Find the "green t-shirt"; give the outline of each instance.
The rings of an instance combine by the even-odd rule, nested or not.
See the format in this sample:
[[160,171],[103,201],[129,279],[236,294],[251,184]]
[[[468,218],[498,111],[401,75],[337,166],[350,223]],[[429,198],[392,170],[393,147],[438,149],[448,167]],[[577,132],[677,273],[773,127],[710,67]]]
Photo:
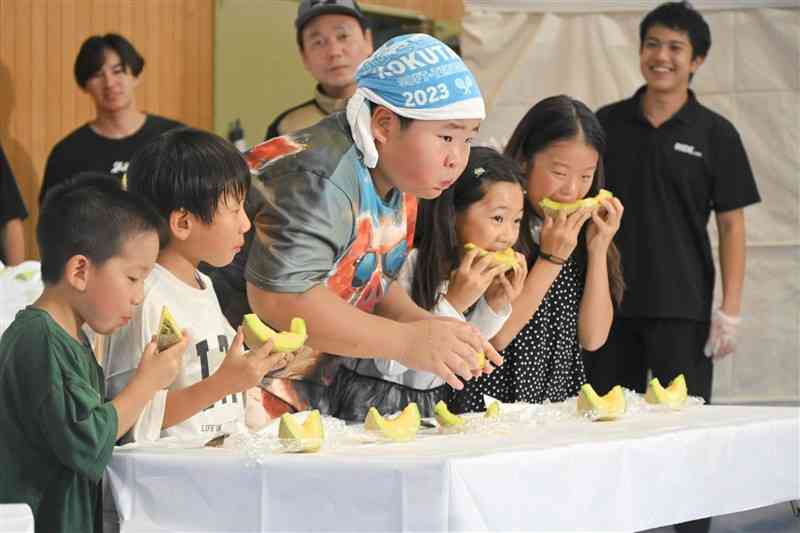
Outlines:
[[27,503],[32,508],[37,532],[81,532],[100,531],[100,479],[112,455],[118,424],[116,410],[111,403],[104,403],[104,377],[90,347],[75,340],[43,310],[28,308],[19,312],[0,340],[0,503]]

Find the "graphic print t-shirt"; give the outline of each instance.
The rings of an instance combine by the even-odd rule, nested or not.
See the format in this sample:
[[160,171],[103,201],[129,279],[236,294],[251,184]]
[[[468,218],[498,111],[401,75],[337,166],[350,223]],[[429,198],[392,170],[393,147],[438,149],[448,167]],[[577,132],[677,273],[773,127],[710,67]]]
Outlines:
[[[109,398],[113,398],[123,389],[135,372],[146,344],[157,331],[162,307],[166,304],[180,328],[188,330],[191,341],[184,355],[183,369],[168,390],[183,389],[207,378],[218,369],[236,333],[221,312],[211,280],[200,272],[195,273],[204,289],[189,286],[157,263],[145,284],[145,298],[131,322],[113,334],[109,340],[104,364]],[[159,392],[143,411],[131,432],[131,440],[155,440],[162,436],[176,436],[182,438],[212,437],[221,433],[231,433],[239,423],[243,423],[243,394],[229,395],[183,422],[162,431],[167,393],[166,389]]]
[[[343,113],[335,113],[314,126],[291,135],[276,138],[253,148],[246,156],[252,171],[257,174],[249,191],[247,206],[256,229],[244,277],[261,289],[274,292],[301,293],[322,284],[349,304],[370,313],[386,294],[389,285],[399,274],[413,239],[417,202],[415,197],[393,189],[385,198],[379,195],[355,145]],[[308,381],[325,386],[336,371],[336,361],[322,354],[317,353],[295,360],[276,376]],[[267,389],[295,408],[302,409],[314,404],[315,391],[304,389],[301,383],[282,383],[276,379],[268,382]]]

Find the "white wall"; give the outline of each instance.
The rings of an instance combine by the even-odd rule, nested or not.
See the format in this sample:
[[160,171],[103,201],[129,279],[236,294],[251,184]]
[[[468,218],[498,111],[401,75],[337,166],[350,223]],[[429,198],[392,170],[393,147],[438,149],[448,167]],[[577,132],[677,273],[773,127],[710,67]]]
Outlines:
[[[712,48],[692,85],[701,102],[730,119],[742,135],[759,187],[763,203],[746,209],[748,260],[739,353],[715,365],[714,401],[800,401],[800,3],[748,1],[693,2],[703,12],[712,30]],[[488,117],[481,129],[481,142],[503,145],[524,113],[539,99],[564,92],[594,108],[628,97],[643,83],[638,64],[638,25],[645,13],[661,2],[545,2],[526,0],[466,1],[467,12],[463,23],[462,54],[476,74],[488,103]],[[711,218],[712,243],[716,243],[716,229]]]

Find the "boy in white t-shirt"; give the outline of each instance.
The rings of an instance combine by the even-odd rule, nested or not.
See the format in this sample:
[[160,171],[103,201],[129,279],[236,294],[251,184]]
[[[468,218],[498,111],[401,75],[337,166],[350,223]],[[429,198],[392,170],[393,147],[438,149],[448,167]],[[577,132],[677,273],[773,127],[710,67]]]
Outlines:
[[[157,332],[162,307],[167,306],[177,323],[191,338],[184,356],[184,367],[171,387],[156,394],[131,430],[130,441],[148,441],[172,435],[182,438],[212,437],[232,432],[245,421],[245,392],[257,386],[268,372],[286,365],[294,354],[271,353],[272,342],[245,354],[243,350],[243,334],[234,330],[222,314],[211,280],[197,269],[201,261],[219,267],[229,264],[244,242],[244,235],[251,225],[242,205],[251,181],[249,169],[235,147],[216,135],[187,128],[166,133],[142,148],[132,159],[127,174],[128,191],[147,198],[158,210],[166,222],[157,263],[146,281],[144,301],[129,324],[119,330],[109,339],[105,363],[108,394],[113,397],[125,386],[139,364],[139,355],[150,338]],[[262,416],[248,412],[248,419],[265,419],[260,401],[249,402],[248,409],[262,410]]]

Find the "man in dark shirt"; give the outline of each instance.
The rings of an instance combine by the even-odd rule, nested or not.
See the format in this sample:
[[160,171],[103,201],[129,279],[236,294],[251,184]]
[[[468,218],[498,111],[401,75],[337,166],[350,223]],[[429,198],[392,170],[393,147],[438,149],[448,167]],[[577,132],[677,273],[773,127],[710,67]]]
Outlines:
[[181,126],[179,122],[140,111],[136,105],[135,92],[145,61],[128,40],[118,34],[108,34],[103,36],[92,36],[83,43],[76,59],[74,67],[75,79],[81,89],[92,97],[96,110],[96,119],[75,130],[55,145],[48,158],[39,198],[40,205],[48,189],[80,172],[91,171],[107,173],[122,179],[132,155],[142,146],[165,131]]
[[[703,63],[711,44],[710,29],[701,15],[685,2],[662,4],[644,18],[640,26],[640,69],[647,83],[630,98],[598,110],[598,116],[608,135],[608,148],[604,158],[607,185],[626,206],[625,218],[617,235],[627,289],[605,348],[586,357],[590,382],[602,394],[616,383],[644,393],[648,368],[665,386],[680,373],[685,375],[689,394],[711,399],[713,360],[734,353],[745,268],[745,228],[744,207],[760,201],[752,171],[738,132],[728,120],[700,104],[689,87],[690,80]],[[711,313],[715,272],[707,225],[712,210],[716,218],[723,291],[720,308]],[[709,519],[675,526],[680,531],[708,531]]]
[[0,148],[0,263],[11,266],[21,263],[25,258],[25,244],[23,228],[23,222],[28,214],[21,196],[10,165],[1,147]]
[[295,21],[298,48],[305,67],[318,83],[315,89],[314,98],[287,110],[276,117],[269,127],[265,138],[268,139],[312,126],[331,113],[344,110],[348,99],[356,90],[355,73],[357,68],[373,51],[372,34],[366,17],[354,0],[303,0],[298,7],[297,17]]

